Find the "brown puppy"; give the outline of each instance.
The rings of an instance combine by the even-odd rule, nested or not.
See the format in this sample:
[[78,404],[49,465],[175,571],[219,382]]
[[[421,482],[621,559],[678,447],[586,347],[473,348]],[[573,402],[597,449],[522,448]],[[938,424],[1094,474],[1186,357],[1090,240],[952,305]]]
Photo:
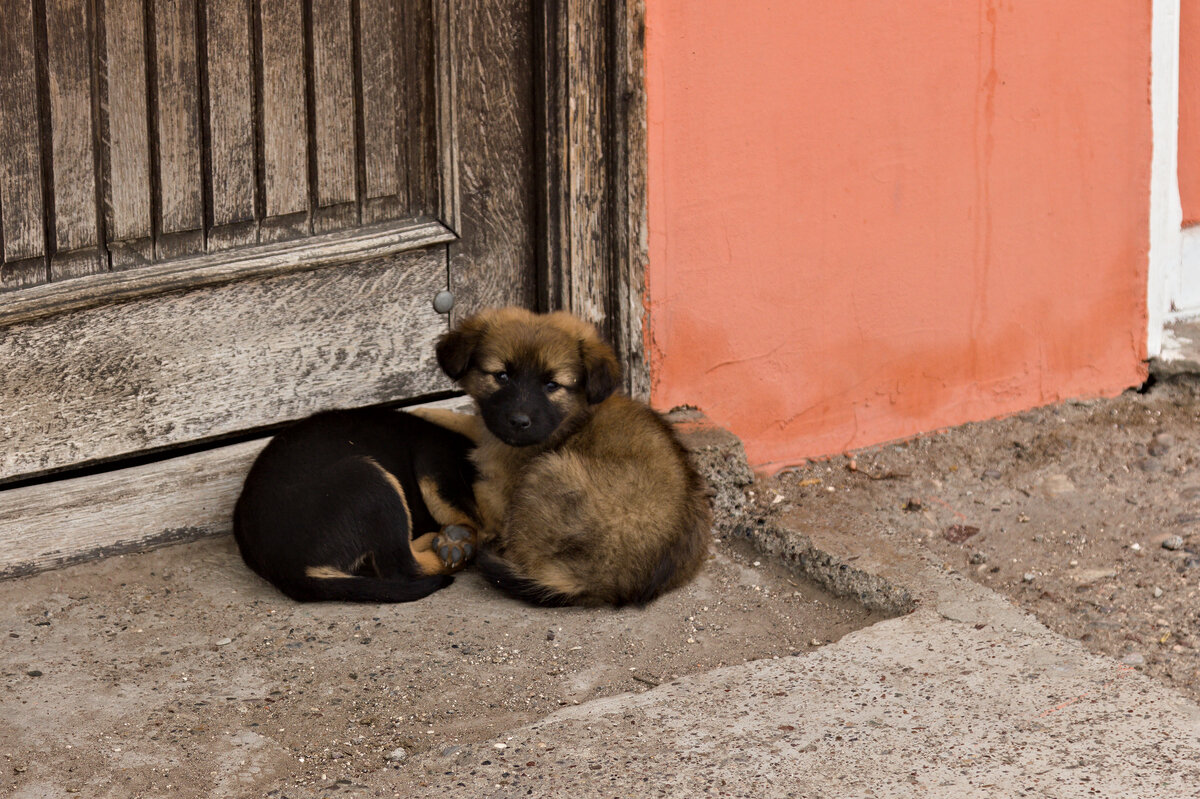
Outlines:
[[482,525],[478,542],[487,549],[477,561],[490,580],[513,595],[540,604],[642,604],[689,581],[701,567],[707,552],[710,518],[703,484],[670,426],[650,407],[614,392],[621,370],[613,352],[588,324],[564,313],[536,314],[522,309],[508,308],[483,312],[467,319],[438,342],[437,355],[440,367],[478,403],[479,418],[435,414],[437,422],[457,427],[479,442],[471,455],[480,473],[474,489]]

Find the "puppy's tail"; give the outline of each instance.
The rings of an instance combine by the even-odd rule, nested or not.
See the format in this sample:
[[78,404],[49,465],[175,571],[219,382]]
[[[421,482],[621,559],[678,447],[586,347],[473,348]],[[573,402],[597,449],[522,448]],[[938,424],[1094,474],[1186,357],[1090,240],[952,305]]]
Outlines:
[[398,603],[419,600],[449,585],[454,579],[449,575],[411,576],[392,579],[369,576],[352,576],[320,577],[306,576],[297,580],[278,583],[280,589],[290,597],[299,601],[330,601],[376,603]]
[[532,578],[519,574],[510,562],[488,551],[481,551],[476,559],[475,564],[485,580],[511,596],[533,605],[544,607],[559,607],[574,604],[574,597],[538,582]]

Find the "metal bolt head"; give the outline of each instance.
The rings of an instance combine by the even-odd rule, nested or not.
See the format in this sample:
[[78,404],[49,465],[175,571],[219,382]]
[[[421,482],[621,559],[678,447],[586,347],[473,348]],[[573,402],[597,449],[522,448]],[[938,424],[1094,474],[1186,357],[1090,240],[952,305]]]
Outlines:
[[440,314],[446,314],[450,312],[454,305],[454,294],[448,290],[438,291],[433,300],[433,307],[436,312]]

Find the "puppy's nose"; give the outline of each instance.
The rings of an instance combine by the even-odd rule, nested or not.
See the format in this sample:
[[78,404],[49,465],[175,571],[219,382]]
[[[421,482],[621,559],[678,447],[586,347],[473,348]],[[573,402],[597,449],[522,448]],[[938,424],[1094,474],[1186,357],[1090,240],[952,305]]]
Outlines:
[[509,416],[510,425],[517,430],[523,430],[528,429],[531,425],[531,419],[527,414],[521,413],[515,413]]

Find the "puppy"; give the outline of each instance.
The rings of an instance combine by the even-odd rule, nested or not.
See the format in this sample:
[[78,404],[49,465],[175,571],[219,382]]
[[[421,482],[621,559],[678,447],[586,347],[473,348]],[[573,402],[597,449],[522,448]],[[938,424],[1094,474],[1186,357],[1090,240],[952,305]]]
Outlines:
[[519,308],[484,311],[467,319],[439,340],[436,350],[439,366],[477,402],[479,417],[434,412],[426,416],[473,437],[478,443],[471,456],[479,471],[475,492],[480,521],[478,542],[489,550],[479,557],[479,567],[493,583],[521,599],[544,605],[642,604],[687,582],[698,572],[707,554],[710,520],[704,485],[670,426],[648,406],[615,393],[621,370],[614,354],[590,325],[565,313],[539,315]]
[[468,456],[473,444],[466,437],[406,413],[376,409],[325,411],[301,421],[277,435],[258,456],[247,477],[234,511],[234,535],[245,564],[293,599],[377,602],[404,602],[419,599],[451,583],[453,573],[473,554],[474,528],[478,526],[472,487],[478,475]]

